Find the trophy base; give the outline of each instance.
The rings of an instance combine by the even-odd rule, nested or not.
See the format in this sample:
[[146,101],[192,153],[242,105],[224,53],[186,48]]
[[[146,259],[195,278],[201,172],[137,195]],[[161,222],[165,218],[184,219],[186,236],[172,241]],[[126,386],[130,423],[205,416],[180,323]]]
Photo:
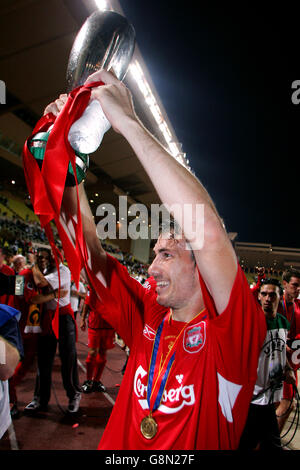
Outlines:
[[[43,162],[47,143],[50,132],[40,132],[34,136],[31,140],[29,144],[29,150],[36,160],[38,164],[40,169],[42,169]],[[75,151],[76,159],[76,173],[78,184],[80,184],[84,179],[86,175],[87,170],[89,166],[89,155],[83,154]],[[69,163],[65,186],[75,186],[76,184],[74,173],[71,163]]]

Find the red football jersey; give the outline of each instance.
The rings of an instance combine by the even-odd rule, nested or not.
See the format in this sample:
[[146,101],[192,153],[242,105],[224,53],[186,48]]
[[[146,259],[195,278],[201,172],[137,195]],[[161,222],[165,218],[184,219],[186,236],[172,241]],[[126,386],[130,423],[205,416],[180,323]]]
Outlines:
[[278,308],[278,313],[280,313],[285,316],[290,323],[289,339],[293,340],[297,336],[300,334],[300,300],[295,298],[294,302],[290,303],[286,303],[283,298],[280,302]]
[[84,303],[88,305],[89,309],[88,323],[88,327],[94,329],[101,329],[99,328],[108,329],[112,329],[111,325],[108,324],[103,318],[102,313],[106,311],[106,308],[96,295],[93,290],[88,289],[88,291]]
[[33,277],[32,270],[25,268],[18,274],[24,276],[24,291],[23,295],[19,296],[15,296],[15,306],[21,313],[21,318],[19,322],[19,326],[22,333],[23,333],[25,328],[29,311],[31,305],[31,299],[38,294],[36,286]]
[[[110,418],[99,445],[99,449],[148,449],[183,450],[236,449],[245,423],[257,375],[258,358],[266,333],[266,323],[264,314],[251,293],[246,278],[239,266],[228,305],[223,313],[217,316],[213,300],[199,274],[206,309],[201,312],[189,323],[175,322],[170,316],[170,312],[156,302],[156,296],[148,295],[146,289],[128,275],[127,270],[112,257],[107,255],[107,276],[112,302],[117,308],[111,307],[106,318],[130,348],[129,360],[119,393]],[[144,438],[140,430],[141,422],[149,413],[147,398],[147,388],[150,364],[156,332],[163,319],[165,319],[157,355],[156,374],[161,361],[176,340],[175,359],[170,371],[159,407],[152,413],[158,427],[157,434],[151,439]]]

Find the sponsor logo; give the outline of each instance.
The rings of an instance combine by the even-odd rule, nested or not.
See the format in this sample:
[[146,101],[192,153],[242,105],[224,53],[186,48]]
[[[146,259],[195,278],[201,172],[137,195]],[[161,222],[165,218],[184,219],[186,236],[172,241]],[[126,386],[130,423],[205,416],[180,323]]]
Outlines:
[[145,324],[144,330],[143,331],[143,335],[148,339],[151,341],[154,341],[156,333],[149,325]]
[[186,329],[184,334],[183,341],[183,346],[185,351],[191,353],[196,353],[200,351],[203,347],[205,343],[206,337],[206,322],[202,321],[196,325],[192,325]]
[[179,381],[177,382],[181,384],[183,380],[183,375],[182,374],[180,375],[176,375],[176,380]]
[[[191,406],[195,404],[195,400],[194,385],[182,385],[183,374],[181,374],[176,376],[177,382],[181,381],[179,387],[173,388],[165,389],[162,398],[161,403],[158,409],[163,413],[168,414],[173,414],[178,412],[185,406]],[[134,392],[138,399],[140,405],[143,410],[149,409],[146,397],[147,397],[147,385],[143,383],[148,373],[140,365],[136,371],[134,379]]]
[[272,334],[272,330],[268,332],[268,340],[263,346],[263,352],[265,353],[267,357],[271,356],[274,359],[275,350],[281,353],[285,350],[286,346],[286,340],[284,331],[281,329]]

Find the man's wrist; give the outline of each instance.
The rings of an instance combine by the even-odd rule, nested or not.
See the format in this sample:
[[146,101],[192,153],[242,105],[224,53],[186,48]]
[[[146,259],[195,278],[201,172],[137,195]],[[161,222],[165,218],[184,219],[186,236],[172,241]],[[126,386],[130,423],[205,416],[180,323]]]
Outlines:
[[141,122],[137,116],[126,115],[120,122],[118,126],[118,130],[126,139],[130,140],[130,137],[136,133],[136,132],[140,132],[144,133],[144,132],[149,135],[145,127]]

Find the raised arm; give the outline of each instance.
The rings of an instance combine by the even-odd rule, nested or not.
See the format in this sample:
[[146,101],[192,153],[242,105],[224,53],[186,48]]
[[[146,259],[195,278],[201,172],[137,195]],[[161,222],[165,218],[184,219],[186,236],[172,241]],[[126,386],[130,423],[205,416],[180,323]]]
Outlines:
[[[172,157],[145,128],[135,114],[129,90],[110,73],[106,71],[102,71],[90,77],[89,81],[100,79],[107,85],[93,89],[92,98],[98,99],[105,113],[113,128],[124,136],[133,149],[151,180],[163,204],[175,207],[173,213],[178,222],[182,224],[183,232],[193,248],[197,264],[203,278],[214,300],[218,313],[222,312],[226,307],[236,274],[237,268],[237,261],[235,253],[224,226],[208,193],[198,179]],[[204,226],[198,226],[195,237],[194,233],[196,225],[196,206],[204,204]],[[184,206],[190,204],[194,210],[190,216],[184,211]],[[183,221],[181,218],[184,213]]]
[[[110,73],[104,70],[92,75],[87,81],[103,81],[105,85],[93,89],[91,98],[99,101],[105,114],[115,131],[122,134],[131,146],[151,180],[163,204],[173,208],[173,215],[182,227],[183,231],[193,250],[198,267],[205,282],[214,300],[218,313],[222,313],[227,305],[237,270],[237,261],[235,253],[224,226],[210,197],[200,181],[170,155],[162,146],[145,128],[139,120],[134,110],[130,91]],[[82,183],[79,190],[83,229],[88,250],[90,267],[100,280],[105,284],[106,255],[96,234],[96,229]],[[70,222],[70,215],[75,216],[77,209],[75,193],[75,188],[66,188],[64,193],[62,219],[72,237],[73,228]],[[196,225],[199,221],[196,216],[196,206],[204,205],[204,224]],[[63,102],[61,98],[45,110],[58,114]],[[185,210],[186,205],[191,205],[193,212],[189,215]]]

